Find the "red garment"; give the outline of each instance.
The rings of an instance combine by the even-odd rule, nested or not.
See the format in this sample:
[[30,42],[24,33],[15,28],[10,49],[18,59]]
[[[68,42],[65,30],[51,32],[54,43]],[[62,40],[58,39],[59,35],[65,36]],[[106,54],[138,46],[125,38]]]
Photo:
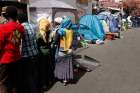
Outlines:
[[0,25],[0,64],[4,64],[14,62],[20,59],[21,57],[20,49],[21,41],[24,31],[24,29],[22,25],[14,21],[9,21],[8,23]]

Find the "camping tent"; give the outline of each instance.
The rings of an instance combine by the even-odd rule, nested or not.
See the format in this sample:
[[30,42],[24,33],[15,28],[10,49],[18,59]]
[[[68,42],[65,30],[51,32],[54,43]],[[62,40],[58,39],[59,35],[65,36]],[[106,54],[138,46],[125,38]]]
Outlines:
[[81,17],[79,21],[79,24],[83,25],[87,27],[87,29],[82,29],[82,27],[79,31],[80,35],[81,33],[85,39],[90,40],[96,41],[97,40],[104,40],[105,36],[105,34],[103,28],[103,27],[100,21],[96,15],[85,15]]
[[30,1],[29,8],[29,13],[30,17],[29,18],[30,22],[35,23],[36,23],[36,19],[40,16],[44,15],[50,18],[52,22],[53,23],[54,23],[54,19],[57,12],[72,12],[75,16],[75,20],[77,20],[78,16],[77,17],[77,12],[76,8],[73,7],[63,2],[55,0],[37,0],[39,1],[31,2]]

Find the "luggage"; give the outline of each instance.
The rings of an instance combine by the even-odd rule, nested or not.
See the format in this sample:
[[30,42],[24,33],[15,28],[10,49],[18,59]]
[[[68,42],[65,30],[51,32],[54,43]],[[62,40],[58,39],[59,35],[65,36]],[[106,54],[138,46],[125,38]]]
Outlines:
[[73,61],[74,59],[73,63],[76,67],[87,71],[88,72],[92,71],[93,70],[97,67],[100,66],[100,63],[95,59],[85,55],[83,57],[79,56],[81,57],[74,57]]

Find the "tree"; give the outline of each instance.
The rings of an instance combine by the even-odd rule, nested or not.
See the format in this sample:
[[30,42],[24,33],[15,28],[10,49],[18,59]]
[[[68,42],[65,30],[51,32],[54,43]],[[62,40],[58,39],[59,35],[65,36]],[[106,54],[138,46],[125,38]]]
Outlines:
[[132,11],[136,10],[138,7],[137,2],[134,0],[127,0],[123,1],[123,6],[125,11],[129,13],[129,14],[133,12]]

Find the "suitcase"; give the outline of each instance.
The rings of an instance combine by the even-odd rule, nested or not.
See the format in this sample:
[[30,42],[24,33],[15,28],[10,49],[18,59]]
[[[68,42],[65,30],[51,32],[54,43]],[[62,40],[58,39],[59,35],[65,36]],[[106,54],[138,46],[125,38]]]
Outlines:
[[88,72],[93,71],[96,67],[100,66],[100,62],[95,59],[90,57],[86,55],[85,54],[82,58],[82,56],[76,57],[75,56],[73,60],[75,60],[73,62],[75,63],[73,63],[76,68],[79,68]]

